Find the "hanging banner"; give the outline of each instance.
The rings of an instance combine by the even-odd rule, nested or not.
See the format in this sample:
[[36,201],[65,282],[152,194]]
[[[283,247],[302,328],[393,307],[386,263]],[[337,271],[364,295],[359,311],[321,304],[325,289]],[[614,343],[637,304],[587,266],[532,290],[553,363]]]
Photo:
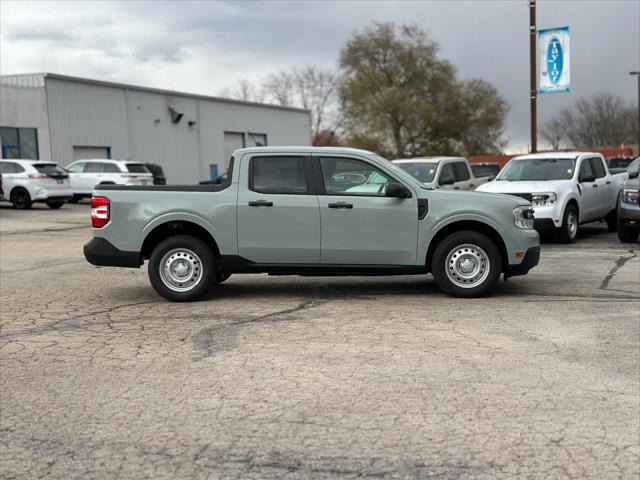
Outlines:
[[546,93],[565,92],[570,91],[570,38],[569,27],[563,27],[559,28],[538,30],[538,70],[539,72],[538,93]]

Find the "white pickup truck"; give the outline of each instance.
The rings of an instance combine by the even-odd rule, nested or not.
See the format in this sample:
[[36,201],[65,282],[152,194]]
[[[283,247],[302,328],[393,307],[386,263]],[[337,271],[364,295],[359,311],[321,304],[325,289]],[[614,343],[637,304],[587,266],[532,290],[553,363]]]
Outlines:
[[399,166],[399,167],[423,183],[426,187],[435,189],[474,190],[480,185],[488,181],[489,177],[477,178],[474,174],[467,159],[462,157],[419,157],[421,158],[403,159],[397,159],[392,161]]
[[515,195],[531,201],[535,212],[535,228],[540,231],[549,230],[557,231],[562,241],[569,243],[575,241],[579,224],[606,219],[610,231],[615,231],[617,224],[617,204],[623,184],[627,177],[627,172],[611,175],[601,154],[590,152],[552,152],[540,154],[531,154],[513,158],[502,170],[494,181],[482,185],[476,190],[480,191]]

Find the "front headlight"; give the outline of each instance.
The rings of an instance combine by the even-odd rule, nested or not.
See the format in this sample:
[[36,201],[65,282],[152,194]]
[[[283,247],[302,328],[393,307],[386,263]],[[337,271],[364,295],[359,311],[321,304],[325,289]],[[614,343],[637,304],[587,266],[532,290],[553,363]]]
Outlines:
[[513,211],[514,219],[514,225],[521,229],[528,230],[534,228],[534,211],[529,207],[525,206],[516,207]]
[[638,203],[639,195],[639,191],[637,190],[625,189],[623,192],[622,201],[626,203]]
[[552,192],[546,192],[544,193],[533,193],[531,202],[533,206],[550,206],[555,204],[557,200],[557,195]]

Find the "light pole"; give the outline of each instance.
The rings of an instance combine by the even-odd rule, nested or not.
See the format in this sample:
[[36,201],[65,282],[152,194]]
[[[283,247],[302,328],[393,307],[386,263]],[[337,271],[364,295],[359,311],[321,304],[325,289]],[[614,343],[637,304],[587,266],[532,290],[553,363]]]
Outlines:
[[640,156],[640,71],[633,71],[628,73],[633,76],[633,75],[637,76],[638,84],[638,133],[637,131],[638,136],[637,139],[638,153]]
[[536,0],[529,0],[529,16],[530,22],[529,26],[530,42],[530,131],[531,153],[537,153],[537,83],[536,78],[537,74],[536,63],[536,57],[537,53],[536,44],[536,35],[537,31],[536,24]]

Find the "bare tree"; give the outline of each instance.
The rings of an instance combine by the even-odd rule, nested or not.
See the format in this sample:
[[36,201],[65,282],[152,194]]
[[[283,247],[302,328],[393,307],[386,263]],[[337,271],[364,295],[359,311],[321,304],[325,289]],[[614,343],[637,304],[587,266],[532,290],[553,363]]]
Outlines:
[[267,101],[284,106],[293,106],[296,102],[294,87],[294,75],[289,72],[281,71],[277,73],[269,75],[262,85],[263,90],[265,93]]
[[263,102],[265,98],[265,93],[263,89],[255,85],[249,79],[240,79],[234,89],[224,89],[220,94],[222,97],[235,99],[237,100],[253,102]]
[[560,116],[551,118],[540,127],[539,132],[544,139],[549,142],[553,150],[558,150],[562,141],[565,137],[567,132],[567,123]]
[[574,147],[614,147],[626,142],[633,142],[634,138],[631,126],[635,125],[635,117],[634,110],[631,104],[620,97],[607,93],[600,93],[588,98],[579,98],[572,107],[565,107],[560,112],[560,118],[566,128],[567,136]]

